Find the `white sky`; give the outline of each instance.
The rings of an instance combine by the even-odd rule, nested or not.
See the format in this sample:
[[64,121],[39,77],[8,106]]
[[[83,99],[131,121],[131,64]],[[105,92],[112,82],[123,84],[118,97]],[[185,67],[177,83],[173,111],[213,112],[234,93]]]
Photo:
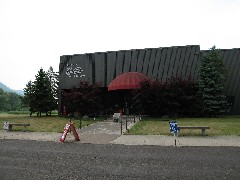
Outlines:
[[240,0],[144,0],[80,0],[0,0],[0,82],[1,82],[13,89],[24,89],[29,80],[34,80],[36,75],[41,67],[46,71],[52,66],[54,71],[58,71],[59,60],[61,55],[67,55],[108,51],[147,48],[152,48],[185,45],[200,45],[201,49],[208,49],[214,45],[221,49],[240,48]]

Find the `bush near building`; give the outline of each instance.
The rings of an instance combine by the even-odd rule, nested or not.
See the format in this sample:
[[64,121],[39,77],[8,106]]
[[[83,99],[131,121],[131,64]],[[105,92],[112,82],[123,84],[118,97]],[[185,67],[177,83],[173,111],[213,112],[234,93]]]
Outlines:
[[161,82],[157,80],[153,81],[147,81],[143,82],[140,89],[136,90],[134,100],[135,98],[135,102],[139,102],[135,105],[137,109],[141,109],[142,113],[145,114],[156,116],[168,115],[172,116],[181,115],[196,115],[201,109],[201,100],[198,94],[198,90],[197,85],[190,77],[186,79],[179,77],[174,77],[169,79],[165,82]]
[[79,86],[75,86],[71,89],[67,91],[62,90],[62,103],[67,112],[67,114],[79,113],[81,116],[94,114],[94,113],[98,112],[101,107],[101,100],[99,95],[100,91],[100,88],[101,84],[97,83],[92,84],[87,81],[80,81],[78,85]]

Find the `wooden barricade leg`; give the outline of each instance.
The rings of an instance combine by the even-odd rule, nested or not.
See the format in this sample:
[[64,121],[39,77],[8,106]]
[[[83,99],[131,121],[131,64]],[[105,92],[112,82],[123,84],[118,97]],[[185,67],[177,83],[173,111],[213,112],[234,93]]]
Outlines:
[[80,141],[79,135],[78,134],[73,124],[71,122],[70,128],[73,133],[74,136],[76,141]]
[[68,131],[69,133],[70,124],[66,124],[66,125],[63,132],[61,137],[60,140],[62,142],[64,142],[66,138]]

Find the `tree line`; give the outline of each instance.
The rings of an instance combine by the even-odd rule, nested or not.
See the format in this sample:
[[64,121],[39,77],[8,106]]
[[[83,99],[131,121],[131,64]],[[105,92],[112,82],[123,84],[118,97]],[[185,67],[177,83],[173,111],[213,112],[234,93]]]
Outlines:
[[1,87],[0,90],[0,111],[16,111],[21,109],[22,108],[21,103],[21,96],[16,93],[12,92],[5,92]]

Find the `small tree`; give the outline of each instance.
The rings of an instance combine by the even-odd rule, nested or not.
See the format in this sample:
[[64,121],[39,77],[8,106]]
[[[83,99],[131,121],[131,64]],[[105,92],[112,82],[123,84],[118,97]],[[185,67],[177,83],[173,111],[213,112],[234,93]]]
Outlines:
[[203,108],[204,112],[208,113],[209,116],[212,116],[214,114],[218,114],[222,112],[226,112],[227,108],[227,105],[226,96],[223,95],[224,86],[224,82],[226,74],[226,68],[225,68],[222,60],[220,57],[219,52],[214,45],[210,50],[203,54],[201,61],[201,64],[199,72],[199,79],[198,81],[199,91],[202,96],[202,100]]

